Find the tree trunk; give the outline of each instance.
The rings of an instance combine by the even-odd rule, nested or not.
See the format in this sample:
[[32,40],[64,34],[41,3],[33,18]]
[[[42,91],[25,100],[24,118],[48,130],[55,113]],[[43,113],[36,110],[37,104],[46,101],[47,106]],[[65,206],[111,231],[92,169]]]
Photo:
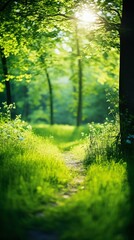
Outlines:
[[120,126],[121,138],[123,147],[128,142],[132,140],[131,137],[133,138],[134,132],[134,59],[133,61],[134,53],[134,22],[133,5],[131,0],[124,0],[123,3],[123,10],[121,27],[120,32],[120,74],[119,93],[119,97],[120,101],[119,105],[120,111]]
[[0,12],[4,11],[8,6],[12,1],[13,3],[13,0],[8,0],[1,6],[0,7]]
[[48,71],[47,72],[47,68],[45,68],[46,77],[48,82],[49,92],[50,106],[50,124],[53,125],[54,124],[54,120],[53,107],[53,91],[51,82]]
[[123,0],[123,5],[122,20],[120,32],[120,72],[119,95],[119,100],[120,122],[121,144],[122,150],[125,161],[127,161],[128,178],[130,189],[130,205],[131,209],[130,210],[131,214],[130,221],[127,231],[127,239],[134,239],[134,59],[133,61],[134,55],[134,21],[133,4],[133,0]]
[[25,120],[28,121],[28,118],[30,114],[30,108],[28,96],[28,86],[26,85],[27,86],[23,86],[22,90],[24,94],[23,97],[24,95],[23,106],[22,115]]
[[1,57],[2,65],[3,73],[5,81],[6,93],[7,101],[7,105],[10,105],[12,102],[11,96],[11,92],[10,81],[5,79],[7,79],[8,72],[7,61],[7,60],[5,56],[4,52],[1,48]]
[[77,126],[80,126],[82,121],[82,94],[83,80],[82,65],[82,63],[80,51],[79,41],[78,32],[77,25],[76,28],[76,44],[77,50],[78,66],[78,100],[77,115]]

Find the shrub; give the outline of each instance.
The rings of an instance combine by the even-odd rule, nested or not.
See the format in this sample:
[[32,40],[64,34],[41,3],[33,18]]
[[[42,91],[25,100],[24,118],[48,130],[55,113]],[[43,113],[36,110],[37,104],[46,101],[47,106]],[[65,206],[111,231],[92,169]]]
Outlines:
[[120,159],[119,144],[119,137],[118,139],[119,133],[119,125],[117,120],[116,122],[105,120],[107,121],[103,124],[97,124],[93,123],[89,124],[89,137],[88,135],[89,143],[87,149],[86,159],[85,160],[85,164],[88,165],[94,162],[99,163],[100,163],[103,161],[108,161],[114,158],[116,161]]

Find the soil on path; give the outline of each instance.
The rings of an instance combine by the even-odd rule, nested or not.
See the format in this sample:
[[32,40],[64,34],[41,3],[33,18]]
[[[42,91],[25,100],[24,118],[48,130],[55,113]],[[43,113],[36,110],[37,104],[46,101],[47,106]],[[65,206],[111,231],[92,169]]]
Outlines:
[[84,189],[84,184],[85,174],[85,170],[83,165],[83,161],[82,160],[78,160],[71,152],[64,152],[63,155],[63,157],[67,166],[71,169],[69,170],[75,173],[75,176],[73,180],[72,187],[70,185],[69,193],[68,193],[70,196],[70,192],[74,193],[78,191],[80,189]]
[[[79,190],[83,190],[85,187],[84,188],[85,171],[82,160],[78,160],[71,152],[64,152],[63,155],[63,159],[64,159],[67,166],[67,167],[71,169],[69,170],[73,172],[75,177],[74,177],[72,182],[71,184],[66,191],[61,192],[60,196],[62,197],[60,198],[66,199],[70,198],[73,194],[77,193]],[[58,236],[54,233],[49,233],[49,234],[42,231],[34,230],[30,230],[28,233],[28,240],[59,240]],[[56,204],[54,204],[54,207],[56,207]]]

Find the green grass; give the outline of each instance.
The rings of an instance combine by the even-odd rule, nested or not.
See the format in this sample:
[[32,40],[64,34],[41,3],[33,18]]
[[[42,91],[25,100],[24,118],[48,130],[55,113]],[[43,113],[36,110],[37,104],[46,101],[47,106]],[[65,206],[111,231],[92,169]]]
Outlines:
[[85,190],[81,191],[77,194],[72,197],[64,207],[62,220],[63,234],[62,239],[82,239],[86,240],[90,239],[101,240],[112,240],[125,239],[125,230],[124,228],[127,222],[127,218],[126,217],[128,213],[128,205],[126,200],[128,196],[128,187],[126,181],[126,167],[119,164],[112,163],[111,165],[99,165],[99,166],[95,164],[88,169],[85,185]]
[[54,144],[58,145],[58,148],[65,151],[68,150],[72,149],[73,147],[83,143],[83,139],[85,142],[85,138],[86,136],[89,132],[88,125],[78,127],[74,126],[66,125],[45,125],[39,124],[41,125],[34,125],[33,128],[34,133],[45,138],[48,138],[52,140]]
[[[19,119],[13,121],[9,120],[6,122],[2,121],[0,125],[0,209],[0,230],[1,234],[0,239],[4,240],[13,239],[29,239],[29,232],[35,232],[38,234],[52,234],[61,240],[126,240],[125,230],[129,217],[129,206],[128,202],[129,196],[129,188],[127,178],[126,164],[121,161],[117,161],[117,153],[112,153],[115,149],[113,144],[114,140],[113,135],[115,135],[116,129],[115,125],[110,124],[98,125],[94,124],[77,128],[73,126],[56,125],[52,126],[46,125],[41,125],[33,126],[33,133],[30,131],[28,126]],[[79,178],[79,174],[67,167],[63,158],[63,153],[68,151],[74,155],[75,159],[82,160],[85,158],[84,163],[86,175],[83,182],[79,185],[74,183],[74,179]],[[76,193],[69,194],[70,190],[74,188],[78,189]],[[68,198],[64,197],[68,194]]]
[[[37,212],[42,210],[47,203],[52,203],[56,201],[57,195],[60,189],[65,188],[70,180],[71,179],[71,175],[65,164],[63,160],[62,155],[59,150],[55,145],[51,143],[51,140],[38,137],[29,132],[25,132],[23,135],[23,140],[20,141],[12,131],[10,131],[10,137],[6,138],[4,142],[1,137],[0,146],[0,185],[1,183],[0,191],[1,223],[1,235],[2,239],[19,239],[21,236],[21,227],[29,218],[33,212]],[[3,128],[5,133],[6,125],[4,124]],[[12,217],[13,221],[10,221]]]

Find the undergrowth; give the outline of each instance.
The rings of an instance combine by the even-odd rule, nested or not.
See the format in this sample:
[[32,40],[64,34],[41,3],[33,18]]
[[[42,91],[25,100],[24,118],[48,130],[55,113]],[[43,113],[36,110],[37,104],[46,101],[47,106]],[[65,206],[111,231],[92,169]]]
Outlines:
[[126,239],[125,232],[126,231],[125,226],[127,226],[127,219],[129,207],[127,202],[128,196],[128,188],[126,172],[126,165],[117,164],[113,162],[112,164],[103,165],[93,164],[88,170],[85,183],[85,189],[79,192],[70,199],[62,209],[62,239],[66,240],[69,239],[73,240],[82,239],[86,240],[90,239],[101,240],[121,240]]
[[[13,106],[9,106],[8,108],[4,105],[5,112],[0,114],[0,212],[0,230],[1,234],[0,239],[4,240],[13,239],[28,239],[32,239],[28,233],[34,231],[38,234],[41,233],[45,240],[46,234],[52,233],[55,239],[68,240],[127,240],[125,231],[129,217],[129,188],[127,178],[126,164],[121,161],[117,161],[119,155],[117,151],[116,138],[118,131],[118,125],[109,121],[104,124],[91,124],[77,128],[73,126],[62,126],[58,125],[50,126],[45,125],[33,126],[33,129],[18,116],[12,121],[10,111]],[[72,169],[68,168],[65,164],[62,152],[70,151],[79,161],[86,157],[83,163],[86,168],[86,174],[81,187],[75,186],[77,190],[74,194],[69,195],[70,188],[74,187],[72,183],[73,178],[79,178],[79,174],[75,175]],[[68,194],[68,198],[64,199],[64,193]],[[51,236],[46,239],[52,239]]]
[[30,127],[18,116],[13,120],[11,121],[9,107],[7,110],[7,118],[5,112],[3,117],[1,112],[0,133],[0,203],[1,213],[0,217],[1,237],[3,239],[21,239],[20,229],[21,230],[20,224],[21,226],[30,216],[32,212],[38,212],[48,203],[55,201],[58,191],[66,186],[71,177],[68,169],[63,161],[62,156],[58,148],[52,144],[50,139],[44,139],[33,134]]
[[119,123],[117,120],[113,122],[114,121],[110,121],[106,120],[104,124],[94,124],[96,123],[89,124],[89,125],[88,146],[86,150],[87,152],[87,156],[85,159],[85,165],[87,165],[87,166],[93,163],[99,163],[108,161],[113,160],[117,162],[121,160],[120,144],[119,129]]

